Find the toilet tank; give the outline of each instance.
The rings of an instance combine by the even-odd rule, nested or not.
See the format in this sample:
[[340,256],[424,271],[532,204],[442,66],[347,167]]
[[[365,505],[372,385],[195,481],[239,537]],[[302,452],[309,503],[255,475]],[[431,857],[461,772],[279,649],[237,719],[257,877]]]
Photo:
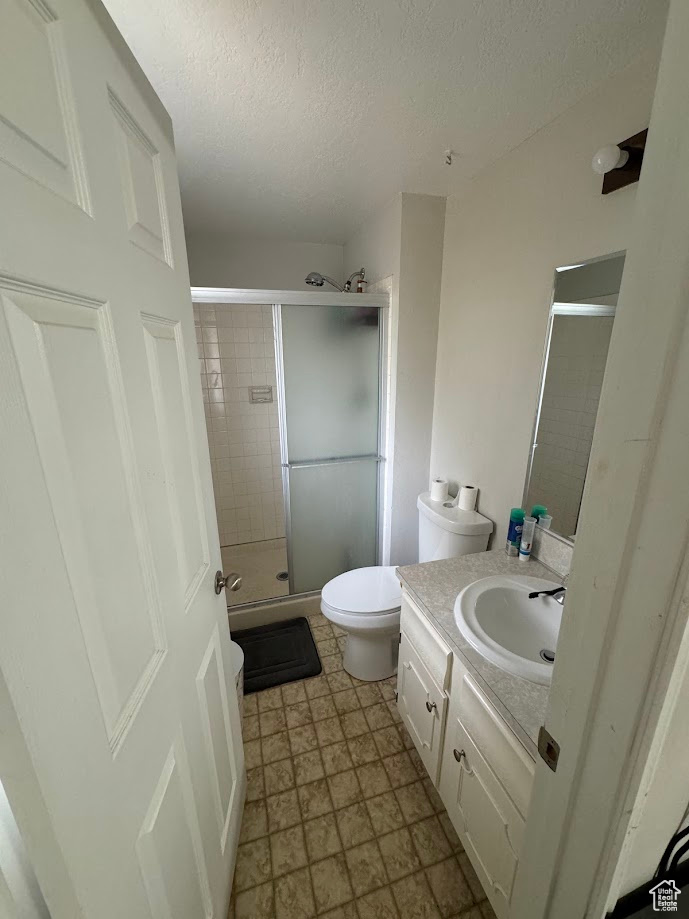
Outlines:
[[419,562],[432,561],[485,551],[493,528],[493,522],[475,511],[466,511],[453,506],[450,501],[444,503],[431,501],[429,491],[418,496],[417,504],[419,515]]

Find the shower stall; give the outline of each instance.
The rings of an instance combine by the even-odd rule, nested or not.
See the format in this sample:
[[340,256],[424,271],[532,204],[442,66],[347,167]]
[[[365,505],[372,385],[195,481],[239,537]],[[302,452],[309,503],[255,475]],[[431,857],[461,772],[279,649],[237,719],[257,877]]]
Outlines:
[[319,591],[328,580],[345,570],[380,563],[385,465],[387,294],[326,293],[191,288],[223,566],[242,575],[242,589],[228,595],[228,604],[237,606]]

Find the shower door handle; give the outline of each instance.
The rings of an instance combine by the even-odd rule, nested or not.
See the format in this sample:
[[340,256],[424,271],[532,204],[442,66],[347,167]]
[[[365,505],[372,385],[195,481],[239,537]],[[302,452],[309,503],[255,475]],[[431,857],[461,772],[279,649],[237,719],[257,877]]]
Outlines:
[[236,573],[231,573],[225,577],[222,571],[216,571],[215,580],[215,592],[217,596],[222,592],[223,588],[233,591],[239,590],[242,584],[242,577]]

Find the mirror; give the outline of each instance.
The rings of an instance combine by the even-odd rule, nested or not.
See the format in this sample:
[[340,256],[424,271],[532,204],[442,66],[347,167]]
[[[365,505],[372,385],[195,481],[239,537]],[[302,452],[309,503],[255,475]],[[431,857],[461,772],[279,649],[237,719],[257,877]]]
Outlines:
[[555,275],[553,303],[551,307],[530,459],[524,494],[524,507],[528,514],[535,503],[546,506],[552,519],[549,529],[569,540],[575,539],[580,508],[625,257],[623,252],[586,262],[557,268]]

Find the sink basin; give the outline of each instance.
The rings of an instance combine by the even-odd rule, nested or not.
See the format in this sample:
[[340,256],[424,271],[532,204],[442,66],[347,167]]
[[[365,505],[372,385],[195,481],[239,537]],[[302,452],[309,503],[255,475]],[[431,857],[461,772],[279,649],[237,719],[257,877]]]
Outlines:
[[464,638],[489,661],[509,672],[538,684],[550,685],[554,656],[557,644],[563,607],[554,599],[550,597],[528,598],[530,591],[554,589],[559,584],[543,579],[517,575],[511,576],[492,576],[474,582],[461,591],[455,602],[454,613],[457,625]]

